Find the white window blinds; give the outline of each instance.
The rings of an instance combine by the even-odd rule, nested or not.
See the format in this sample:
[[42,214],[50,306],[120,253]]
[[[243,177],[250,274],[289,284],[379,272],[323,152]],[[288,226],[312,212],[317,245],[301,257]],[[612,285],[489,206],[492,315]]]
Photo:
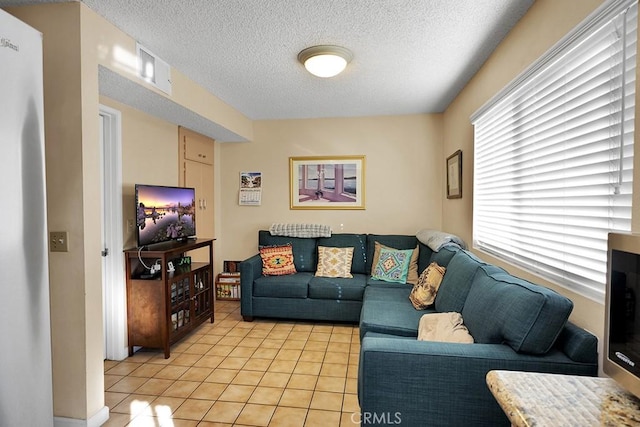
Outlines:
[[630,231],[631,224],[637,9],[636,1],[614,1],[606,4],[473,116],[475,145],[473,235],[474,246],[598,301],[603,301],[607,258],[607,235],[609,231]]

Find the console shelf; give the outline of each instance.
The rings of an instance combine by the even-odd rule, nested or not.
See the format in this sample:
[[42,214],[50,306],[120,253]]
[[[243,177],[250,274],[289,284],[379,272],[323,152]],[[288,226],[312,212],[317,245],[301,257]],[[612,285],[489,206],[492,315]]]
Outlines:
[[[164,349],[165,358],[170,358],[170,345],[179,340],[196,327],[208,319],[214,323],[213,274],[213,239],[198,239],[183,243],[173,242],[151,246],[151,249],[140,250],[136,248],[125,250],[127,298],[127,316],[129,355],[133,355],[133,346],[139,346]],[[180,265],[179,260],[189,251],[200,248],[208,248],[209,261]],[[157,274],[150,274],[148,268],[158,263],[161,267]],[[174,264],[175,272],[168,272],[170,262]]]

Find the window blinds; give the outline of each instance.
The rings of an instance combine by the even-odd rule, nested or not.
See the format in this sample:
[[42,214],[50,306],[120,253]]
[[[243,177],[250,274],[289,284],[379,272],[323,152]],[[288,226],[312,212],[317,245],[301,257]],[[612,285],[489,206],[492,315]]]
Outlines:
[[607,253],[607,235],[609,231],[630,231],[631,224],[637,9],[636,1],[609,2],[473,116],[475,146],[473,234],[474,246],[598,301],[604,300]]

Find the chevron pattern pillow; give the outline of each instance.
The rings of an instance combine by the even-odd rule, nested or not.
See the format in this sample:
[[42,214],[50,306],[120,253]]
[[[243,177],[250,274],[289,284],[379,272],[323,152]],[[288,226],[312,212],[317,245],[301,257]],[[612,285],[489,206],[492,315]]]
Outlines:
[[353,257],[354,249],[353,247],[343,248],[318,246],[318,262],[317,269],[315,276],[321,277],[344,278],[352,278],[351,269]]

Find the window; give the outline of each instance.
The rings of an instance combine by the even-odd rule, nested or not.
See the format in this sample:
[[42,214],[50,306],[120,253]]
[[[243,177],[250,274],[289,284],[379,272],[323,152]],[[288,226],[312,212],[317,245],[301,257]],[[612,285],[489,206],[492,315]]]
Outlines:
[[474,188],[473,243],[475,247],[598,301],[604,301],[608,231],[630,231],[632,198],[637,5],[634,1],[610,1],[598,10],[543,57],[472,116],[474,127]]

